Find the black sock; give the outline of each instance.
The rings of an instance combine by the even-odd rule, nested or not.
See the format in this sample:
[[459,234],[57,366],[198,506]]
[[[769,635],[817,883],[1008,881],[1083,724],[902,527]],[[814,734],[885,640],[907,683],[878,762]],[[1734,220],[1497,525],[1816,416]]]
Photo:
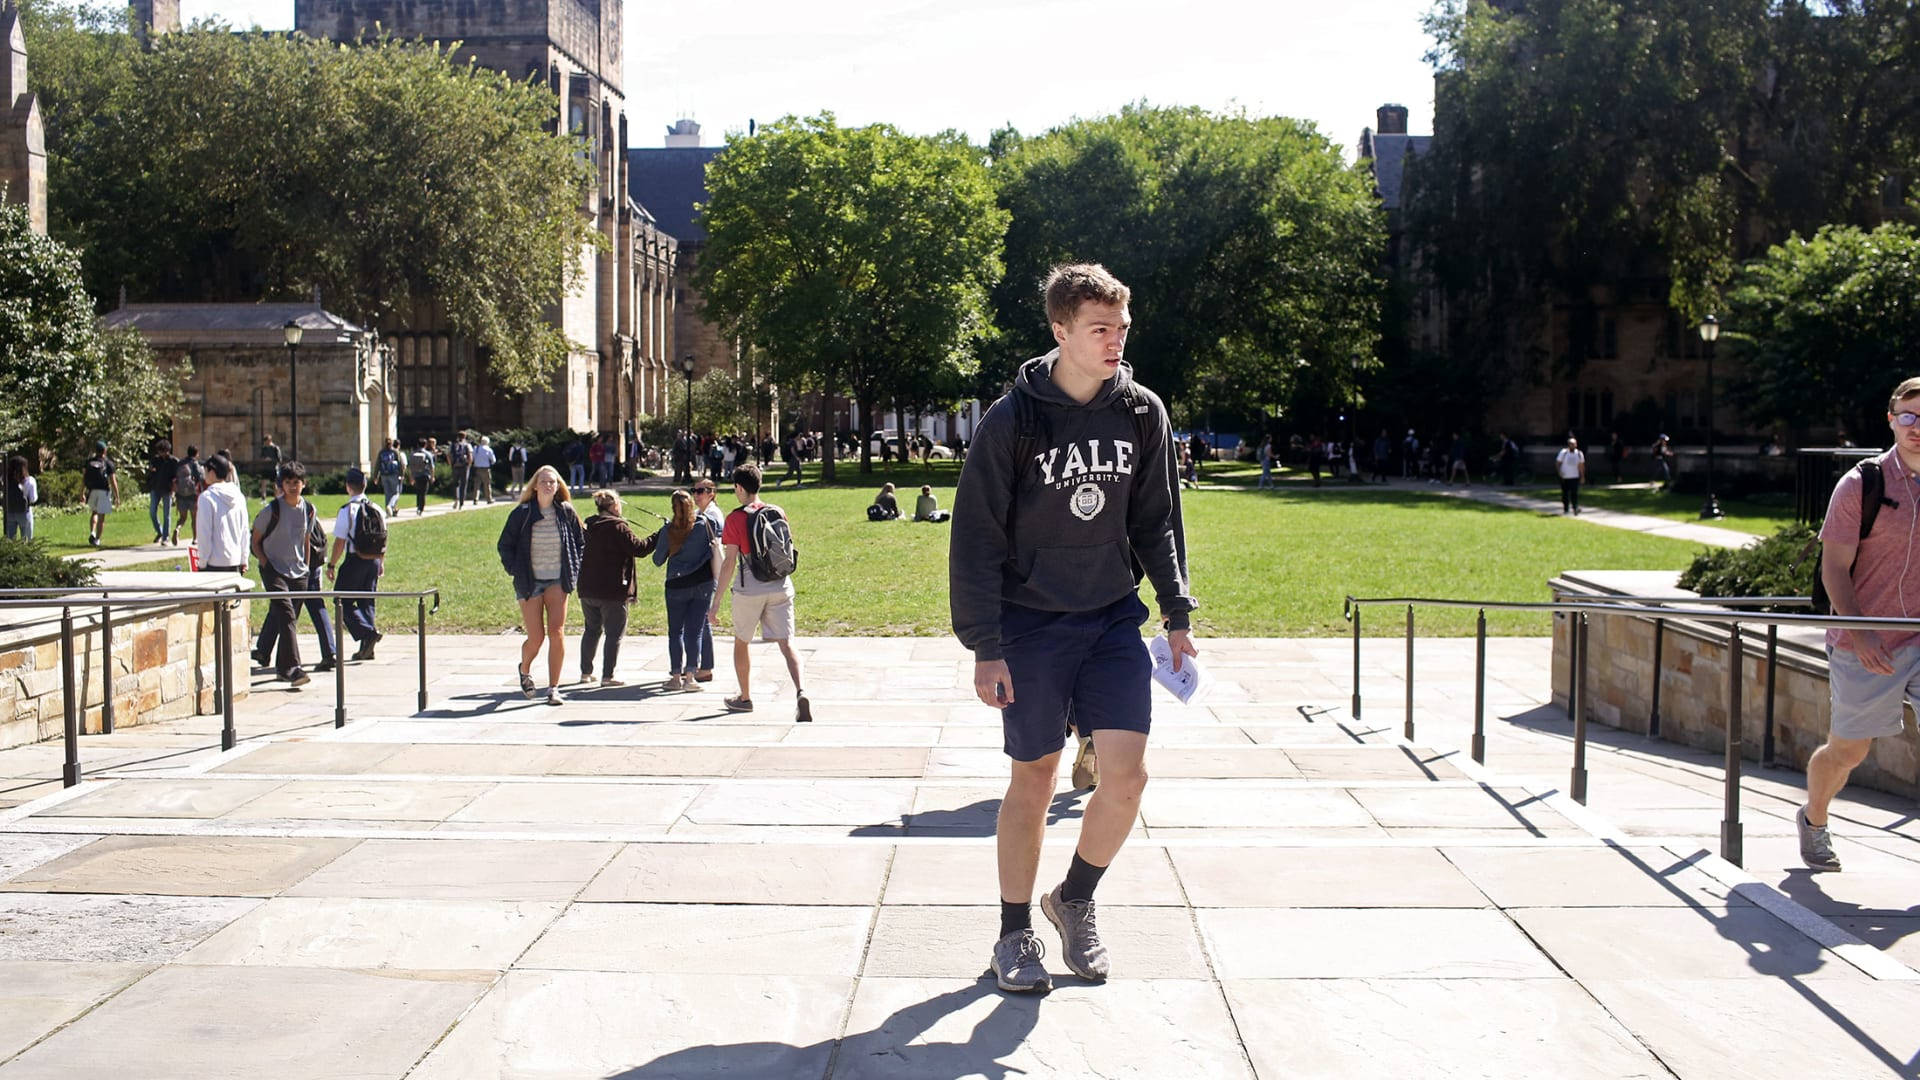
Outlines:
[[1030,902],[1015,903],[1002,900],[1001,905],[1001,923],[1000,936],[1004,937],[1008,934],[1021,929],[1031,929],[1032,925],[1030,907]]
[[1107,868],[1088,863],[1076,852],[1072,859],[1067,875],[1057,894],[1060,900],[1068,902],[1091,900],[1095,889]]

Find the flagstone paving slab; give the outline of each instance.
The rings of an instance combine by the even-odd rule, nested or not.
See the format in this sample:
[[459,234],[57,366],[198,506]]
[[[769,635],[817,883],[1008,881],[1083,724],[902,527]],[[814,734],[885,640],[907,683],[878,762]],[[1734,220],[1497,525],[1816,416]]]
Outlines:
[[1467,1076],[1497,1080],[1611,1080],[1668,1075],[1658,1061],[1571,979],[1402,979],[1226,980],[1225,993],[1256,1069],[1263,1076],[1329,1080],[1401,1080],[1406,1077]]
[[519,963],[519,968],[615,971],[669,974],[826,975],[850,978],[857,974],[873,909],[869,907],[792,906],[788,905],[591,903],[574,905],[552,925]]
[[1351,795],[1382,826],[1391,829],[1447,828],[1514,829],[1537,835],[1580,831],[1576,826],[1537,798],[1522,791],[1474,788],[1352,788]]
[[1002,995],[988,981],[924,978],[864,978],[856,992],[845,1039],[833,1073],[834,1080],[930,1080],[970,1076],[1091,1077],[1150,1080],[1174,1077],[1241,1078],[1253,1076],[1217,986],[1202,980],[1131,979],[1091,987],[1069,977],[1045,997]]
[[462,839],[428,840],[375,838],[361,842],[352,851],[287,891],[291,896],[543,901],[569,899],[608,862],[617,849],[614,844],[556,840],[539,841]]
[[[991,904],[997,900],[997,852],[992,842],[978,843],[903,844],[897,848],[887,882],[884,903],[891,905],[931,904],[938,905]],[[1106,895],[1124,897],[1127,904],[1142,906],[1186,906],[1180,881],[1175,878],[1165,850],[1147,843],[1129,844],[1102,877],[1101,888]],[[1071,840],[1044,844],[1036,887],[1042,893],[1063,880],[1076,846]]]
[[595,747],[574,752],[565,756],[553,771],[554,775],[657,777],[726,777],[735,775],[754,751],[743,747],[699,746],[650,746],[646,747]]
[[[863,974],[867,976],[975,977],[988,970],[993,946],[999,935],[999,908],[989,893],[989,903],[975,906],[882,906],[873,933]],[[1114,956],[1111,979],[1207,979],[1210,972],[1189,912],[1184,908],[1102,906],[1098,907],[1100,935]],[[1057,982],[1078,981],[1061,958],[1059,935],[1042,914],[1037,896],[1032,911],[1033,925],[1046,949],[1045,963]]]
[[486,792],[450,817],[454,823],[531,823],[588,825],[667,825],[673,823],[703,789],[696,785],[603,783],[599,784],[530,782],[501,784]]
[[1370,827],[1377,822],[1345,789],[1185,787],[1163,786],[1155,790],[1150,783],[1151,795],[1143,800],[1141,818],[1148,827],[1252,828],[1299,825],[1317,827]]
[[1438,851],[1422,847],[1384,848],[1182,847],[1168,851],[1188,899],[1196,907],[1342,907],[1482,908],[1490,901]]
[[178,958],[181,964],[428,970],[505,970],[540,935],[560,912],[560,903],[549,903],[284,897],[265,902]]
[[838,845],[709,843],[703,844],[637,843],[624,846],[580,894],[580,901],[840,905],[870,905],[878,901],[893,851],[881,844]]
[[15,877],[0,890],[75,893],[117,893],[210,896],[274,896],[355,847],[355,840],[315,838],[109,836]]
[[277,1080],[336,1080],[343,1077],[398,1077],[488,986],[483,980],[291,968],[199,967],[173,966],[154,972],[84,1017],[0,1068],[4,1080],[123,1080],[132,1072],[145,1080],[215,1080],[273,1077]]
[[[1825,980],[1866,978],[1858,970],[1764,910],[1750,905],[1719,908],[1533,908],[1510,911],[1511,917],[1567,972],[1582,981],[1621,978],[1721,979],[1744,980],[1759,975]],[[1659,941],[1659,949],[1647,949],[1647,941]]]
[[257,907],[262,901],[250,898],[108,894],[19,893],[0,895],[0,960],[108,963],[165,963]]
[[1499,912],[1488,910],[1388,908],[1384,909],[1201,909],[1195,914],[1218,975],[1222,980],[1258,978],[1330,979],[1347,978],[1543,978],[1557,975],[1555,967]]
[[495,785],[488,783],[385,781],[295,781],[286,781],[282,785],[221,816],[234,822],[297,819],[408,822],[419,823],[443,821]]
[[1731,895],[1730,888],[1662,848],[1496,848],[1448,847],[1441,853],[1499,907],[1606,907],[1747,905],[1749,901]]
[[0,961],[0,1061],[6,1060],[115,992],[127,987],[154,968],[146,964]]
[[4,881],[99,839],[99,835],[85,834],[48,834],[8,833],[0,835],[0,881]]
[[772,976],[515,970],[506,974],[411,1075],[408,1080],[540,1080],[567,1077],[629,1078],[734,1077],[774,1080],[825,1075],[852,979],[815,976]]
[[550,746],[505,746],[438,744],[408,744],[364,771],[369,774],[479,777],[496,776],[540,776],[549,774],[573,752],[569,748]]
[[925,772],[928,752],[924,748],[892,747],[834,748],[782,745],[754,750],[735,775],[742,777],[919,777]]
[[283,742],[261,746],[212,769],[214,773],[276,774],[362,774],[371,772],[381,762],[402,750],[401,744],[366,744],[342,742]]
[[843,780],[817,780],[813,781],[778,781],[710,787],[696,799],[683,815],[694,825],[901,825],[912,804],[912,787]]
[[45,811],[48,816],[210,818],[228,813],[279,787],[282,782],[273,780],[184,779],[118,780]]

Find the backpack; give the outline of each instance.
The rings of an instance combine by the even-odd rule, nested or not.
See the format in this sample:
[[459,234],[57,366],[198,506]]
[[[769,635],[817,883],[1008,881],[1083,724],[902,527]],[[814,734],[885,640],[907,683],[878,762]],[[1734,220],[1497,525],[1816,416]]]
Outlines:
[[381,450],[378,467],[381,476],[398,476],[402,470],[400,457],[391,447]]
[[89,490],[104,490],[110,487],[106,466],[106,458],[97,458],[86,461],[84,469],[83,486]]
[[433,457],[429,451],[422,449],[417,449],[412,453],[411,460],[415,477],[424,479],[430,478],[434,470]]
[[[1001,400],[1012,399],[1015,431],[1014,451],[1015,487],[1009,507],[1008,546],[1009,558],[1014,550],[1014,513],[1018,504],[1020,491],[1028,472],[1027,464],[1035,457],[1042,442],[1050,437],[1048,421],[1036,397],[1010,390]],[[1128,383],[1115,394],[1111,407],[1126,412],[1132,420],[1137,448],[1143,449],[1155,430],[1153,411],[1146,398],[1133,383]],[[1172,503],[1172,516],[1179,566],[1184,577],[1186,572],[1187,556],[1179,483],[1179,441],[1169,437],[1167,444],[1167,465]],[[1136,556],[1130,556],[1136,583],[1145,578],[1145,569]]]
[[[1884,473],[1878,461],[1869,460],[1858,463],[1855,467],[1862,479],[1858,540],[1863,541],[1868,537],[1882,505],[1886,505]],[[1793,565],[1796,570],[1809,554],[1816,555],[1811,594],[1812,609],[1816,614],[1827,615],[1832,614],[1831,602],[1823,581],[1820,561],[1817,556],[1822,548],[1817,538],[1808,542]],[[1859,554],[1856,550],[1855,566]],[[1849,573],[1854,569],[1850,564]]]
[[387,552],[388,536],[388,527],[380,510],[375,507],[370,500],[362,499],[357,515],[352,515],[350,543],[355,554],[365,557],[383,556]]
[[749,546],[747,557],[748,567],[755,578],[763,582],[776,581],[790,576],[797,567],[798,551],[793,542],[790,526],[782,511],[775,507],[764,505],[752,513],[748,524]]
[[460,442],[455,442],[450,449],[449,454],[450,463],[456,465],[465,465],[471,462],[471,445]]
[[198,495],[201,489],[204,470],[198,459],[190,459],[180,461],[175,475],[174,491],[177,496],[185,498],[192,498]]
[[[325,562],[327,537],[319,522],[317,511],[309,500],[302,504],[307,507],[307,519],[308,563],[310,571]],[[261,546],[264,551],[265,541],[280,524],[284,502],[278,496],[270,502],[268,526],[261,536]]]

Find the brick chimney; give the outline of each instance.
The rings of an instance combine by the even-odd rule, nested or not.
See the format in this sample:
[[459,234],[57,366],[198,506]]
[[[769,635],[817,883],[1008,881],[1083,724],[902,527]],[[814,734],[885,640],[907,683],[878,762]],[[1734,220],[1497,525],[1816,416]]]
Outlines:
[[1377,109],[1376,133],[1382,135],[1407,135],[1408,117],[1408,108],[1402,105],[1386,104]]

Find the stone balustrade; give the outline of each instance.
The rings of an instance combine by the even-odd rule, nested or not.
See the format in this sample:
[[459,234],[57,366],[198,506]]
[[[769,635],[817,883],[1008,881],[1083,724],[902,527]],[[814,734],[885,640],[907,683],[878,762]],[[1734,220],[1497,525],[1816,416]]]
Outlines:
[[[216,656],[215,613],[210,605],[188,604],[113,611],[110,650],[101,651],[101,609],[77,600],[73,603],[75,681],[83,703],[83,732],[101,732],[109,656],[116,728],[216,712]],[[61,659],[61,605],[0,611],[0,749],[60,737],[65,708]],[[99,576],[101,586],[169,593],[213,593],[252,589],[250,581],[239,574],[102,572]],[[236,701],[246,696],[249,635],[247,604],[231,608]]]
[[[1730,627],[1677,617],[1662,620],[1659,709],[1661,738],[1716,753],[1723,752],[1728,700]],[[1588,721],[1646,735],[1653,710],[1655,627],[1652,618],[1598,614],[1589,618],[1586,690]],[[1830,721],[1824,631],[1783,626],[1779,634],[1773,719],[1776,763],[1803,770],[1810,755],[1824,742]],[[1910,707],[1900,737],[1876,740],[1869,758],[1853,775],[1849,783],[1920,798],[1920,739]],[[1677,586],[1678,573],[1662,571],[1567,571],[1549,582],[1557,600],[1611,596],[1630,603],[1633,597],[1690,595]],[[1742,741],[1745,758],[1760,760],[1767,705],[1766,629],[1758,624],[1742,627]],[[1571,615],[1554,618],[1552,694],[1555,705],[1568,706]]]

